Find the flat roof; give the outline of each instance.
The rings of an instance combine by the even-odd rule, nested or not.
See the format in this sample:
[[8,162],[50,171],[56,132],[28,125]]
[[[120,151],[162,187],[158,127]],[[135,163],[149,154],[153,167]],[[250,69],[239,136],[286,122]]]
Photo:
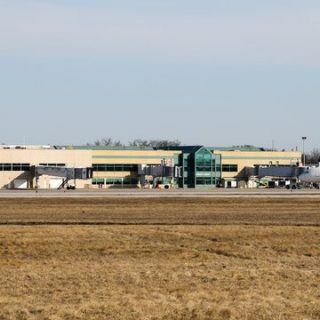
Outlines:
[[231,151],[254,152],[272,152],[272,150],[265,148],[252,146],[248,145],[241,146],[223,147],[210,146],[210,147],[202,145],[189,145],[171,146],[160,148],[147,147],[123,146],[106,146],[84,145],[0,145],[0,149],[31,149],[37,150],[42,149],[77,150],[111,150],[138,151],[142,150],[149,151],[157,150],[172,151],[182,151],[186,153],[195,152],[203,147],[211,151],[211,152],[216,150],[223,151]]

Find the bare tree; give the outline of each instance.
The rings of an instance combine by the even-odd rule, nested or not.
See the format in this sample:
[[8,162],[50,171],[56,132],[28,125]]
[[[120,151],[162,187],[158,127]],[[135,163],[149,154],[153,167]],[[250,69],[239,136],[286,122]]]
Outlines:
[[[136,139],[135,139],[134,140],[129,142],[129,146],[133,147],[146,148],[155,148],[160,149],[162,148],[173,147],[181,145],[181,142],[178,140],[155,139],[154,140]],[[122,147],[126,146],[120,142],[122,141],[118,140],[113,140],[113,139],[109,137],[105,137],[103,138],[95,140],[93,143],[88,143],[85,145],[90,146],[99,146],[118,147]]]
[[313,164],[318,164],[320,161],[320,149],[319,149],[316,148],[312,150],[308,153],[306,153],[306,163]]
[[149,147],[150,145],[149,141],[147,140],[140,139],[136,139],[134,140],[130,142],[129,141],[129,146],[134,147]]
[[181,145],[181,142],[178,140],[150,140],[150,145],[154,148],[158,148],[175,147]]
[[112,145],[112,146],[117,147],[122,147],[123,145],[120,140],[117,140],[113,142]]
[[105,137],[103,138],[95,140],[93,143],[86,143],[87,146],[103,146],[114,147],[118,147],[125,146],[120,142],[122,141],[118,140],[113,141],[113,139],[109,137]]
[[135,139],[129,143],[130,146],[139,147],[143,147],[162,148],[176,146],[182,145],[180,144],[182,143],[178,140],[161,140],[155,139],[157,140],[151,140]]
[[106,146],[111,146],[113,145],[113,141],[112,138],[108,137],[107,138],[105,137],[101,139],[101,145]]

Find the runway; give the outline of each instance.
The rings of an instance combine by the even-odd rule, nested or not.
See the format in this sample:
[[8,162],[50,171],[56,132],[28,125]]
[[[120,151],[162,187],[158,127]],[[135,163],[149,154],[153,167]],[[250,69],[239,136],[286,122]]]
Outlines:
[[311,189],[295,190],[257,189],[225,189],[203,190],[183,190],[179,189],[175,190],[157,190],[123,189],[116,190],[114,189],[110,190],[37,190],[0,190],[0,198],[81,198],[146,198],[291,198],[320,198],[320,190]]

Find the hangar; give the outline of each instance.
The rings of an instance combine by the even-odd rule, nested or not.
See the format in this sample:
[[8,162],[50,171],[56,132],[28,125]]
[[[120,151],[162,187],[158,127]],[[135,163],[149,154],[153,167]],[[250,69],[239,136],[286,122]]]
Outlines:
[[[68,182],[79,188],[145,187],[158,186],[188,188],[240,187],[247,185],[246,168],[265,165],[286,166],[293,166],[301,161],[301,152],[273,151],[268,151],[258,148],[235,148],[196,146],[181,146],[162,149],[123,147],[65,146],[47,146],[0,145],[0,188],[26,188],[54,189],[65,186]],[[93,171],[81,176],[69,174],[73,171],[89,168]]]

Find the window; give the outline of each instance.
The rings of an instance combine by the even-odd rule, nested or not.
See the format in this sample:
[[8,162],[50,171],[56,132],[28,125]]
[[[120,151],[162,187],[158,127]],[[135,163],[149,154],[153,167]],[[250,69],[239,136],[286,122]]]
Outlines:
[[225,172],[237,172],[238,170],[238,165],[224,164],[222,166],[222,171]]
[[3,171],[12,171],[12,165],[8,163],[4,163],[6,164],[3,164]]
[[93,178],[92,180],[92,184],[95,185],[99,184],[114,185],[134,185],[138,184],[138,179],[132,178]]
[[0,163],[0,171],[30,171],[30,164],[26,163]]
[[22,163],[21,166],[21,171],[30,171],[30,164],[26,163]]
[[21,164],[12,164],[12,170],[15,171],[21,171]]
[[210,178],[197,178],[196,180],[196,184],[199,185],[211,185],[212,183],[212,179]]
[[211,172],[211,166],[197,166],[196,169],[198,171],[207,171]]
[[196,171],[201,172],[210,172],[214,171],[215,165],[215,161],[212,157],[212,153],[205,149],[202,149],[197,152],[195,156],[196,167]]

